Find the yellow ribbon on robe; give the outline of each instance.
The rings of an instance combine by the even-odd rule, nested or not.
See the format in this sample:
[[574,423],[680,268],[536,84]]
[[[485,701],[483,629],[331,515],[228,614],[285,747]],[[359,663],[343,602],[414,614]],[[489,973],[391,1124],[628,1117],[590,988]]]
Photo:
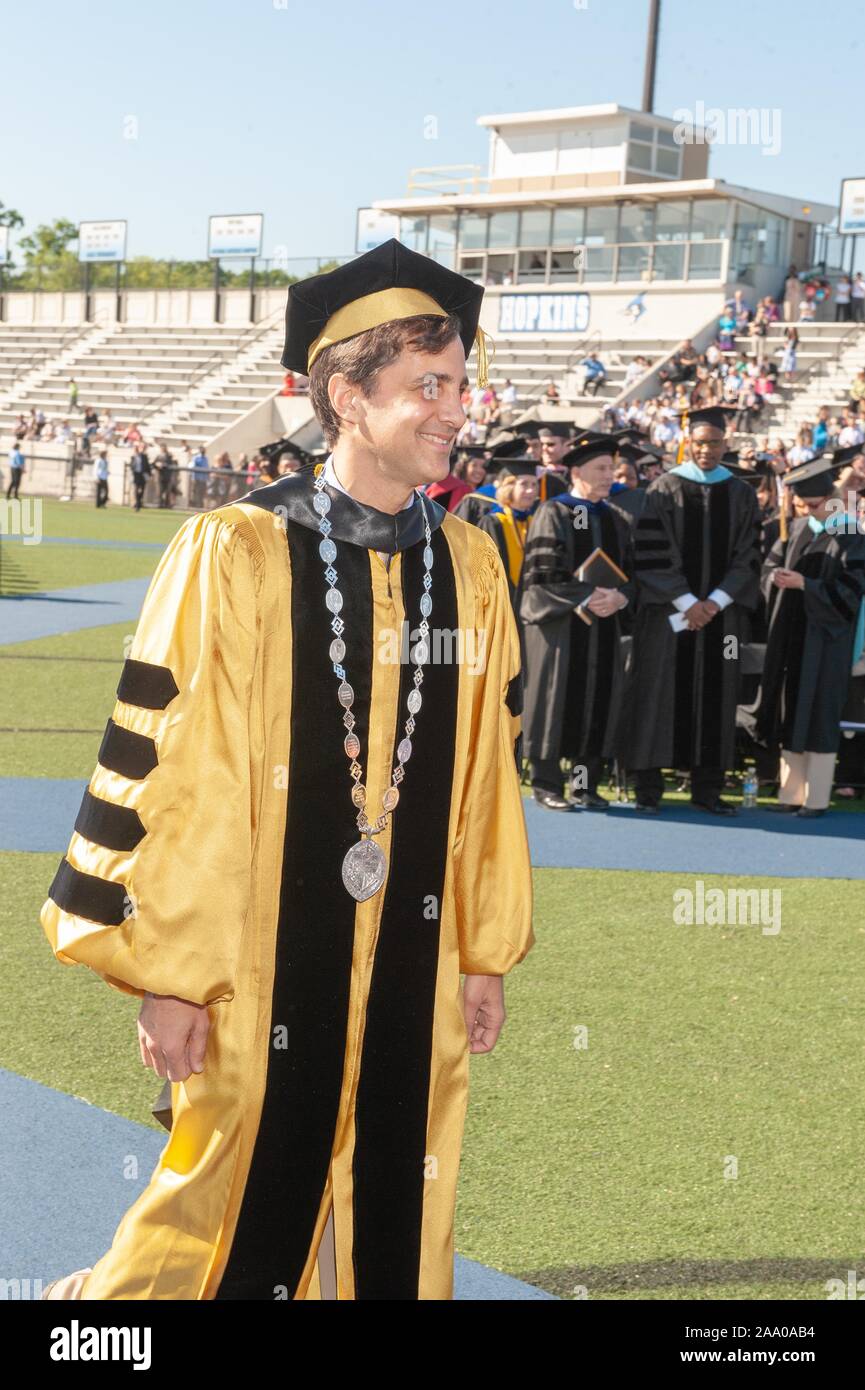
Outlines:
[[512,507],[500,502],[501,512],[495,514],[500,522],[505,540],[508,562],[508,572],[512,584],[516,587],[520,578],[524,556],[526,535],[530,519],[519,519],[514,516]]

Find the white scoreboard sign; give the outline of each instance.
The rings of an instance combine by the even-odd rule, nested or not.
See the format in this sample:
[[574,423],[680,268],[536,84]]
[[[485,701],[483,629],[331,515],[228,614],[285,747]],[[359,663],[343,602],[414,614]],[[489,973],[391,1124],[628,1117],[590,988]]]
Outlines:
[[78,261],[83,262],[120,262],[126,259],[126,242],[127,224],[125,220],[112,220],[110,221],[87,221],[79,223],[78,238]]

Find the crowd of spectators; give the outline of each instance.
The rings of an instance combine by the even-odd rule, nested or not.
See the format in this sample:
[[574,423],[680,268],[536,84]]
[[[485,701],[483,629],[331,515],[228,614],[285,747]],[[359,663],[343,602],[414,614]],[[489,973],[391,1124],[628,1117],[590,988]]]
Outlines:
[[[636,428],[650,437],[652,444],[666,455],[676,454],[681,439],[684,414],[688,410],[717,404],[725,410],[732,433],[751,437],[740,442],[744,453],[776,458],[784,468],[807,460],[823,450],[861,442],[865,435],[865,371],[859,371],[850,386],[847,408],[833,415],[831,405],[822,406],[814,420],[803,420],[795,436],[782,439],[772,432],[772,407],[784,387],[798,380],[799,327],[806,302],[812,303],[829,291],[820,280],[799,287],[812,293],[797,298],[790,282],[796,271],[791,267],[782,304],[767,296],[752,307],[740,291],[725,303],[719,317],[715,339],[701,353],[686,339],[658,374],[662,385],[655,395],[620,406],[608,405],[603,412],[606,429]],[[629,366],[624,385],[630,386],[650,367],[647,359],[637,356]],[[849,284],[851,302],[865,303],[865,281],[859,273]],[[785,323],[780,341],[769,337],[770,325]],[[841,292],[843,309],[843,279],[835,288]],[[851,314],[861,322],[861,308]],[[853,302],[857,281],[862,289]]]
[[[782,439],[771,431],[772,405],[782,387],[797,381],[799,339],[798,324],[813,320],[817,306],[833,297],[830,283],[815,276],[802,280],[793,265],[787,271],[781,302],[766,296],[752,307],[741,290],[725,302],[718,320],[716,337],[701,353],[686,339],[659,372],[660,388],[654,396],[603,408],[604,427],[609,430],[636,429],[667,460],[679,450],[684,413],[702,406],[719,405],[726,411],[733,433],[751,437],[740,442],[743,457],[771,458],[780,472],[827,449],[865,441],[865,369],[850,384],[847,408],[839,415],[822,405],[815,420],[803,420],[794,438]],[[137,506],[141,505],[148,478],[156,474],[160,506],[172,506],[180,499],[196,507],[217,506],[297,466],[287,453],[273,466],[264,454],[240,455],[235,463],[225,451],[211,461],[203,443],[195,450],[185,439],[171,449],[163,440],[146,438],[142,421],[120,427],[110,410],[101,414],[89,403],[79,407],[79,385],[69,378],[69,414],[58,422],[47,420],[41,408],[19,415],[13,430],[16,456],[23,461],[28,443],[71,443],[77,456],[92,460],[97,480],[109,447],[129,449]],[[457,446],[479,444],[500,430],[509,428],[520,413],[517,387],[509,377],[498,391],[493,385],[467,387],[461,399],[467,416]],[[859,271],[851,278],[843,274],[834,287],[836,322],[865,320],[865,279]],[[596,396],[607,380],[607,368],[594,348],[578,364],[581,394]],[[623,384],[627,391],[652,367],[649,357],[638,353],[628,365]],[[562,390],[551,378],[539,399],[554,407],[562,403]],[[307,381],[288,372],[282,394],[298,394],[307,388]],[[768,330],[782,321],[785,325],[780,343]]]

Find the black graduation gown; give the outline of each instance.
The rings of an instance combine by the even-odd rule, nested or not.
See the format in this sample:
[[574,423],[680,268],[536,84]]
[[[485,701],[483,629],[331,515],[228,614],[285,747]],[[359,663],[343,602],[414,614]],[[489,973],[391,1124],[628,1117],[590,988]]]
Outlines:
[[[541,505],[531,523],[527,542],[520,605],[525,644],[525,687],[523,725],[523,750],[530,759],[577,758],[590,753],[605,757],[616,756],[624,680],[624,661],[621,637],[626,608],[606,619],[594,618],[590,627],[575,613],[576,607],[591,595],[594,586],[576,579],[573,573],[598,545],[629,576],[633,574],[630,519],[610,503],[596,510],[580,509],[589,526],[574,527],[575,508],[556,498]],[[633,580],[622,589],[633,602]]]
[[[765,562],[780,534],[780,515],[776,509],[768,512],[761,512],[760,529],[760,545],[761,559]],[[762,590],[751,618],[751,642],[764,645],[768,639],[768,629],[769,613],[765,597]]]
[[539,474],[539,491],[538,500],[542,503],[569,492],[569,479],[552,471],[544,471]]
[[461,519],[473,525],[478,525],[481,519],[496,503],[495,495],[488,496],[481,493],[471,493],[465,495],[454,509],[453,514]]
[[640,486],[634,489],[626,488],[611,495],[611,500],[614,505],[636,520],[641,515],[645,505],[646,493],[646,487]]
[[[865,537],[857,531],[815,534],[804,517],[793,521],[787,542],[777,540],[763,567],[762,587],[770,610],[769,633],[761,690],[756,712],[756,738],[770,747],[781,747],[792,752],[836,753],[840,738],[839,722],[848,696],[854,636],[860,603],[865,592]],[[780,590],[772,583],[771,572],[782,565],[805,575],[805,590]]]
[[437,491],[432,492],[427,488],[426,495],[437,502],[448,511],[455,511],[454,498],[463,485],[463,481],[454,475],[450,475],[439,484],[434,485]]
[[492,537],[499,551],[508,583],[508,587],[520,641],[521,663],[522,671],[526,670],[526,658],[523,625],[519,615],[519,606],[522,590],[524,548],[519,564],[519,572],[515,578],[511,566],[511,560],[505,534],[505,521],[502,513],[488,509],[478,522],[478,528]]
[[[654,481],[647,490],[645,507],[635,529],[635,568],[637,583],[637,609],[626,705],[626,765],[631,769],[709,767],[729,768],[734,763],[736,710],[740,673],[739,648],[748,638],[748,614],[759,597],[759,511],[754,489],[734,476],[713,484],[692,481],[670,472]],[[703,600],[719,587],[734,600],[700,632],[674,632],[668,618],[677,611],[672,601],[689,593]]]

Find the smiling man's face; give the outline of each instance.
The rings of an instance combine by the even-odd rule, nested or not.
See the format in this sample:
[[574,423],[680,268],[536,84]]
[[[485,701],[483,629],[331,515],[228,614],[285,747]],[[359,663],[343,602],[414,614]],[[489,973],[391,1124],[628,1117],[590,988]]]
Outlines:
[[457,433],[467,418],[460,395],[468,384],[464,347],[457,336],[438,354],[405,348],[397,359],[378,373],[369,397],[355,391],[356,428],[353,443],[355,448],[364,446],[377,458],[379,471],[386,477],[412,487],[439,481],[449,473],[451,452]]
[[725,448],[725,435],[721,430],[712,425],[700,424],[691,431],[689,438],[691,457],[703,471],[711,471],[720,464]]

